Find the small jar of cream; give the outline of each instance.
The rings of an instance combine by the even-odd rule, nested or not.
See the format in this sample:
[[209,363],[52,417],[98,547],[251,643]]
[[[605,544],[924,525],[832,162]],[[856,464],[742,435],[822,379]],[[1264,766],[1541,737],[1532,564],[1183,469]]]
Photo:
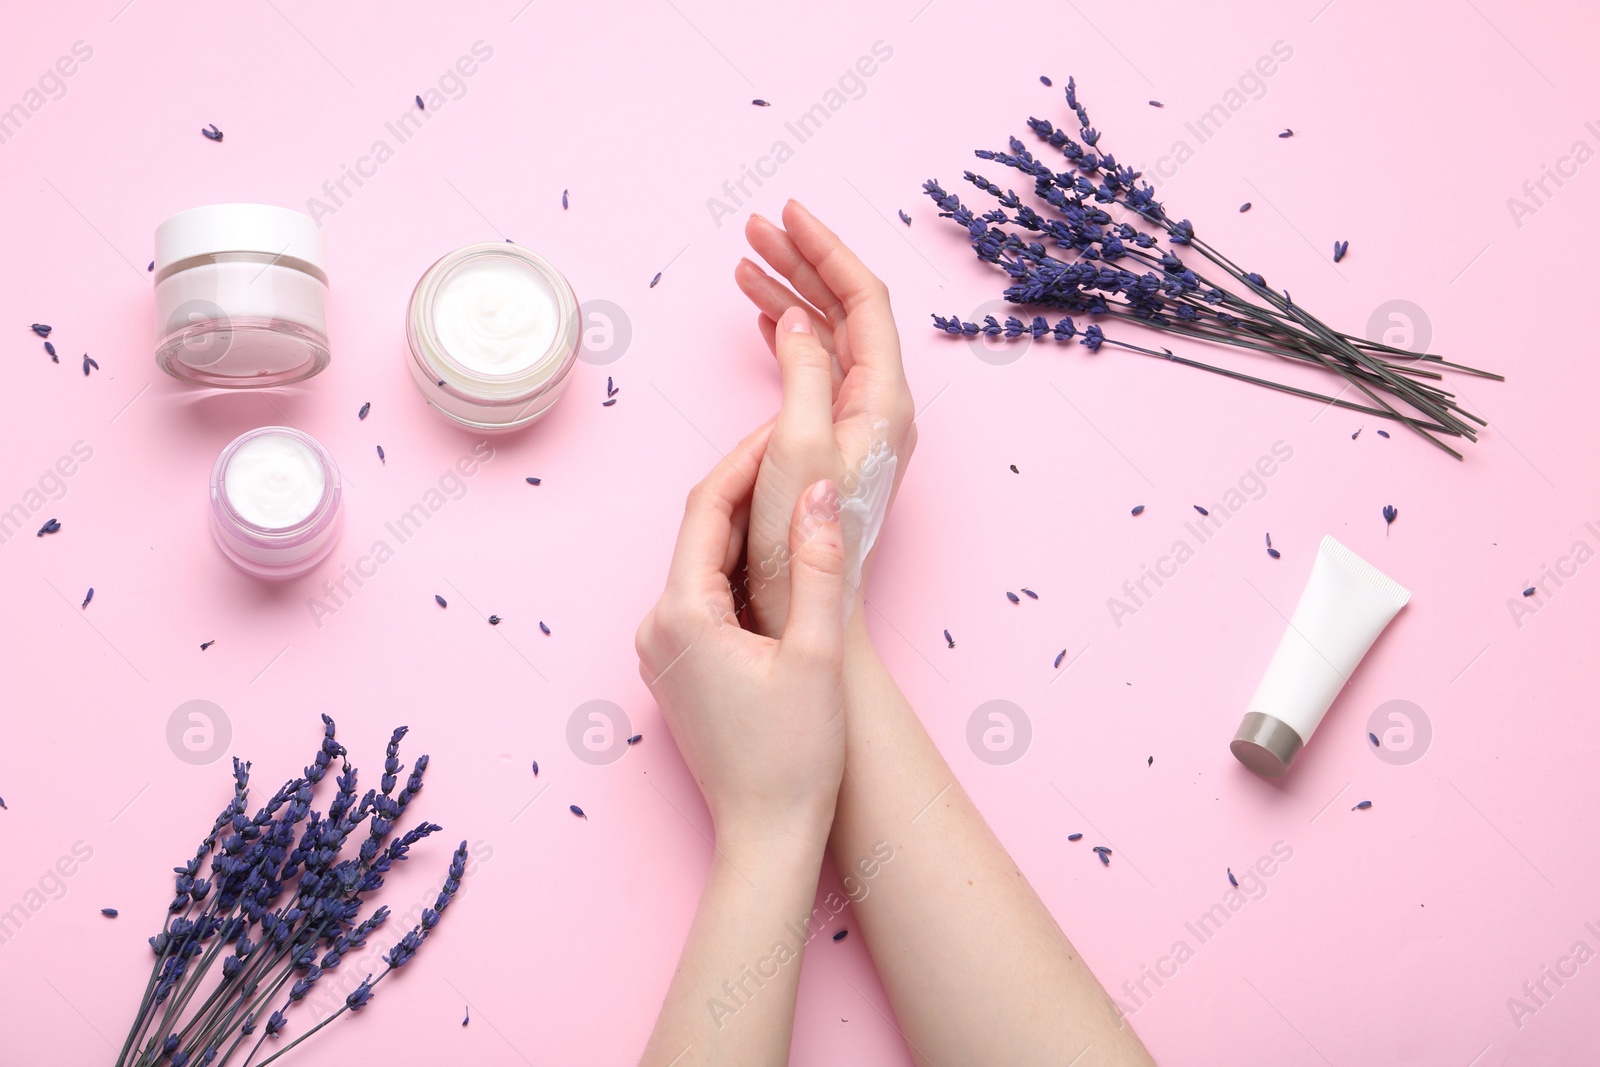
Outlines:
[[266,578],[292,578],[307,572],[328,555],[337,539],[341,513],[341,490],[339,473],[328,451],[310,435],[287,427],[264,427],[246,432],[223,449],[213,468],[209,487],[213,536],[226,556],[247,572]]
[[156,361],[163,370],[177,378],[213,387],[244,388],[277,386],[309,378],[324,369],[330,360],[325,313],[327,285],[323,236],[313,219],[299,212],[275,206],[251,204],[222,204],[190,209],[164,220],[155,231],[155,290]]
[[441,258],[425,272],[411,296],[407,320],[409,366],[414,381],[426,400],[447,419],[482,433],[506,432],[527,425],[546,413],[565,389],[578,354],[581,331],[577,298],[565,277],[542,257],[511,243],[483,243],[466,246]]

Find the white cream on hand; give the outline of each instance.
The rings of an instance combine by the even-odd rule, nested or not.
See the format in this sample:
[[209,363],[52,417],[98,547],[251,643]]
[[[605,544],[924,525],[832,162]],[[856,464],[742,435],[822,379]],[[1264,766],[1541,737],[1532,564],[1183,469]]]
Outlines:
[[481,374],[499,375],[523,372],[545,358],[555,339],[561,319],[556,295],[545,278],[524,263],[510,257],[498,256],[464,263],[449,274],[434,297],[433,319],[439,343],[451,358],[469,370]]
[[280,530],[295,526],[311,516],[323,498],[326,487],[326,472],[322,461],[306,443],[285,433],[265,433],[245,441],[233,454],[226,467],[223,486],[229,504],[239,517],[254,526],[269,530]]
[[[873,426],[873,441],[859,468],[840,485],[840,520],[844,543],[845,571],[846,580],[852,588],[859,588],[864,562],[874,546],[888,511],[897,465],[897,456],[887,440],[888,422],[880,421]],[[847,602],[847,614],[852,601],[851,597]]]

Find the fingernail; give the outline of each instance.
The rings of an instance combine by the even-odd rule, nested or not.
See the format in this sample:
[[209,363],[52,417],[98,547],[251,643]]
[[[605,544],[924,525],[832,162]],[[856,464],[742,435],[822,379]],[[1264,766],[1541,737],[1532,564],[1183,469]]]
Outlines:
[[840,497],[835,483],[830,479],[822,479],[812,484],[806,495],[806,511],[819,521],[830,522],[838,520],[840,509]]
[[814,332],[810,316],[804,309],[794,305],[784,312],[779,324],[783,333],[804,333],[809,334]]

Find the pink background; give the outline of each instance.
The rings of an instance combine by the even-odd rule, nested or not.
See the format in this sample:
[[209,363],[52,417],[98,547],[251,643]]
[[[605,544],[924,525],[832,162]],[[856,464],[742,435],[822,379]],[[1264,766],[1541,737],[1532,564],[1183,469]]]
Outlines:
[[[732,277],[743,215],[799,196],[841,232],[893,290],[922,438],[883,541],[871,616],[880,650],[1014,858],[1114,994],[1185,939],[1195,955],[1137,1008],[1132,1021],[1163,1063],[1569,1064],[1600,1058],[1600,962],[1589,962],[1519,1027],[1506,1003],[1581,940],[1600,950],[1600,863],[1585,834],[1598,798],[1593,663],[1600,564],[1527,602],[1517,594],[1581,541],[1600,548],[1600,491],[1587,426],[1600,376],[1589,331],[1600,163],[1590,161],[1519,221],[1506,204],[1581,141],[1600,149],[1591,9],[1478,0],[1379,2],[1074,5],[1022,17],[966,0],[802,4],[764,14],[725,0],[635,3],[102,3],[33,7],[0,37],[0,108],[16,103],[77,40],[94,53],[0,148],[0,314],[8,367],[0,413],[0,509],[19,502],[78,440],[93,456],[0,552],[6,670],[0,773],[0,907],[42,903],[0,946],[0,1061],[110,1062],[141,988],[170,876],[227,795],[227,754],[254,760],[262,796],[308,760],[325,710],[371,781],[393,724],[434,761],[417,814],[445,824],[382,898],[404,909],[436,888],[454,840],[476,843],[465,893],[415,967],[382,987],[370,1013],[322,1034],[302,1062],[632,1063],[646,1038],[708,865],[707,814],[636,672],[631,633],[658,591],[686,488],[779,400],[776,376]],[[1505,385],[1457,378],[1467,404],[1494,424],[1462,464],[1378,422],[1125,354],[1039,347],[1000,367],[928,329],[928,312],[969,315],[1002,288],[918,191],[929,176],[956,190],[975,146],[1001,147],[1031,113],[1061,120],[1068,73],[1120,158],[1149,169],[1181,139],[1195,152],[1161,187],[1169,208],[1327,319],[1355,332],[1389,299],[1423,308],[1436,352],[1507,373]],[[581,365],[568,397],[532,431],[494,441],[494,458],[319,629],[306,600],[360,556],[475,443],[426,410],[402,367],[404,303],[424,267],[456,245],[508,236],[561,264],[582,298],[611,300],[631,321],[632,345],[610,366]],[[153,366],[147,264],[156,222],[194,204],[246,199],[301,208],[340,174],[480,39],[494,54],[325,223],[333,281],[331,369],[299,388],[204,396]],[[1226,748],[1325,533],[1332,533],[1414,592],[1284,784],[1253,779]],[[346,473],[348,527],[329,561],[305,580],[267,587],[228,566],[206,533],[205,480],[218,449],[245,428],[286,421],[323,440]],[[909,1063],[860,937],[808,953],[793,1050],[796,1064]],[[1294,456],[1136,615],[1115,626],[1106,605],[1279,440]],[[609,767],[580,762],[565,742],[568,714],[591,698],[617,702],[645,740]],[[991,698],[1015,701],[1032,721],[1031,750],[1006,767],[980,762],[964,740],[971,711]],[[1415,701],[1433,723],[1432,749],[1405,767],[1373,758],[1366,719],[1388,699]],[[168,749],[168,716],[193,698],[219,704],[233,731],[217,762],[194,767]],[[1185,929],[1280,840],[1294,857],[1205,945]],[[893,53],[808,144],[783,131],[881,39]],[[1186,130],[1279,40],[1293,53],[1204,145]],[[720,228],[705,204],[780,137],[795,156]],[[93,856],[59,884],[46,875],[79,841]],[[51,322],[63,363],[52,365],[26,324]],[[1042,597],[1013,607],[1002,594],[1025,584]],[[607,373],[622,387],[618,405],[601,408]]]

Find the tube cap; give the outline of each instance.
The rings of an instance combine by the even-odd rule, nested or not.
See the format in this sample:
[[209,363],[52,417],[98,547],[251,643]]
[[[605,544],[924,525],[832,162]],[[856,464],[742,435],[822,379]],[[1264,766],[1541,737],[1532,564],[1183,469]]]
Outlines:
[[1250,770],[1265,777],[1274,778],[1282,777],[1305,742],[1288,724],[1277,718],[1260,712],[1250,712],[1245,715],[1230,747],[1234,756]]
[[183,211],[166,219],[157,227],[155,245],[155,269],[158,274],[168,265],[196,256],[230,252],[253,252],[303,261],[321,271],[326,270],[323,235],[312,217],[291,209],[262,204],[215,204]]

